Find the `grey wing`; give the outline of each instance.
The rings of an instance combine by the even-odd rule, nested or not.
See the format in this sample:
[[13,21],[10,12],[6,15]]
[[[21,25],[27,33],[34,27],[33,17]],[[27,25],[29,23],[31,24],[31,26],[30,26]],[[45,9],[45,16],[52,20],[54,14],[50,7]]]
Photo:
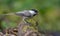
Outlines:
[[23,16],[25,15],[21,12],[16,12],[15,14],[19,16]]
[[17,15],[20,16],[30,17],[32,15],[28,12],[30,11],[25,10],[23,11],[14,13]]
[[28,11],[24,13],[24,16],[29,17],[31,17],[31,15]]

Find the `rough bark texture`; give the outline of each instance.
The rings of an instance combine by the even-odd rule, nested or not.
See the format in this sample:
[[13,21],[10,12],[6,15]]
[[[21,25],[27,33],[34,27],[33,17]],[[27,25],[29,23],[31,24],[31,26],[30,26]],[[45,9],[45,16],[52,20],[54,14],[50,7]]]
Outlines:
[[18,36],[40,36],[39,32],[35,29],[33,29],[29,23],[27,23],[21,22],[18,27]]

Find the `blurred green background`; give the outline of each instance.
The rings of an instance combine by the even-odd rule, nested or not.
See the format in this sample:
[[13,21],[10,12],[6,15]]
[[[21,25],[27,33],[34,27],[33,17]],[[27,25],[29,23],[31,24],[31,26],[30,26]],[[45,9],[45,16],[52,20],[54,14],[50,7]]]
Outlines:
[[[14,12],[22,11],[22,10],[27,10],[27,9],[37,9],[39,14],[33,18],[32,19],[36,20],[38,22],[38,26],[37,27],[39,28],[39,30],[52,30],[52,31],[60,31],[60,8],[59,7],[60,7],[60,5],[59,5],[60,1],[59,0],[0,0],[0,14],[7,14],[7,13],[12,13],[12,12],[14,13]],[[4,16],[1,15],[0,17],[0,28],[5,28],[9,26],[9,27],[14,27],[19,24],[17,24],[19,22],[19,20],[21,20],[20,17],[16,16],[16,15],[12,15],[13,16],[9,15],[4,17]],[[4,19],[8,19],[9,21],[8,23],[6,23],[6,20],[4,21]],[[34,23],[34,21],[32,20],[32,23]],[[2,18],[4,18],[2,19]],[[2,20],[3,20],[3,21]]]

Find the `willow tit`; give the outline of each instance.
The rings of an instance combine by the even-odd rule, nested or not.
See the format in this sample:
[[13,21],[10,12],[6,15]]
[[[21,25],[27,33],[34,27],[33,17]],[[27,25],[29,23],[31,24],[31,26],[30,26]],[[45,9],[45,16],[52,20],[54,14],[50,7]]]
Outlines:
[[16,14],[16,15],[24,17],[28,17],[29,18],[34,16],[37,15],[37,10],[33,9],[31,10],[26,10],[14,13]]
[[32,10],[28,10],[20,11],[15,13],[3,14],[0,15],[15,15],[25,17],[30,18],[31,17],[35,17],[33,16],[37,15],[38,11],[34,9],[30,9]]
[[30,10],[26,10],[14,13],[18,16],[22,16],[23,18],[23,20],[27,18],[31,18],[35,16],[36,14],[37,16],[38,11],[36,9],[32,9]]
[[3,14],[1,15],[14,15],[21,16],[23,19],[24,20],[27,18],[31,18],[35,16],[36,14],[37,16],[38,11],[35,9],[30,9],[32,10],[28,10],[20,11],[15,13]]

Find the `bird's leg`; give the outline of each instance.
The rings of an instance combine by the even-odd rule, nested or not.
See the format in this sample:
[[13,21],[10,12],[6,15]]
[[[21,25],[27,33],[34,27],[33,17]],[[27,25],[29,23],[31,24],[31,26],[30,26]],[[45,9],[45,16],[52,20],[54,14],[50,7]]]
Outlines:
[[26,20],[30,18],[25,18],[25,23],[28,23],[26,24],[31,25],[31,23]]
[[28,21],[26,19],[28,18],[25,18],[25,22],[28,23]]
[[26,20],[29,19],[27,17],[23,17],[23,21],[26,23],[30,23]]
[[28,23],[26,21],[26,17],[23,17],[23,18],[24,23]]

